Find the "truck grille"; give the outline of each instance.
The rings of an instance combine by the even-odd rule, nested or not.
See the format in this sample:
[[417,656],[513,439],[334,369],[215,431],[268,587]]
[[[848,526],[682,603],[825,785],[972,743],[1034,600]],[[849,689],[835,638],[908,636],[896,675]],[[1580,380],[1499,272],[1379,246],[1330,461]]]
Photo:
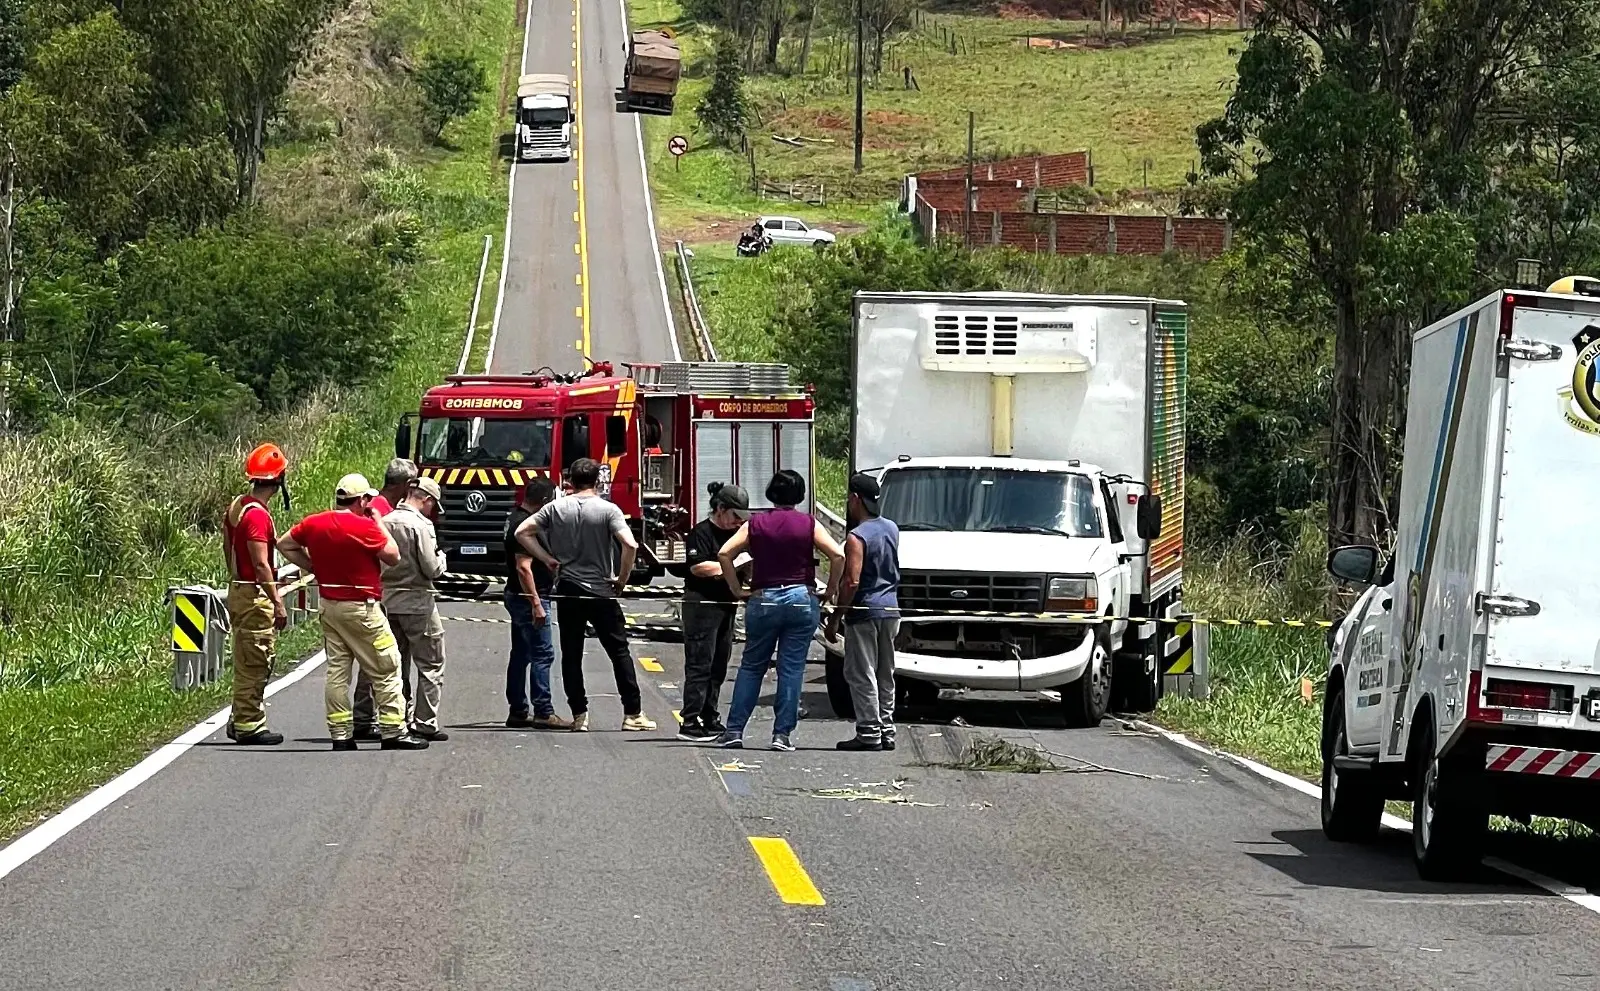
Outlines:
[[[519,491],[514,488],[482,488],[451,487],[445,489],[443,501],[444,517],[436,526],[441,541],[449,544],[480,543],[496,548],[501,544],[506,520],[518,501]],[[481,493],[484,499],[483,507],[477,512],[469,512],[467,504],[473,493]]]
[[932,571],[902,571],[898,595],[899,606],[908,614],[975,611],[1038,612],[1043,610],[1045,581],[1043,575],[994,574]]

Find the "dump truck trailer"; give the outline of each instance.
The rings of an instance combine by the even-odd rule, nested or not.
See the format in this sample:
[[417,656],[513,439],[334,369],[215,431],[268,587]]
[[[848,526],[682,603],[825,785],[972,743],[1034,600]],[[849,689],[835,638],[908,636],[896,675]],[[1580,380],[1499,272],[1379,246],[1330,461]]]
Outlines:
[[623,102],[628,110],[669,116],[673,111],[674,99],[681,73],[681,52],[676,40],[664,32],[647,30],[633,33],[629,41],[622,88]]

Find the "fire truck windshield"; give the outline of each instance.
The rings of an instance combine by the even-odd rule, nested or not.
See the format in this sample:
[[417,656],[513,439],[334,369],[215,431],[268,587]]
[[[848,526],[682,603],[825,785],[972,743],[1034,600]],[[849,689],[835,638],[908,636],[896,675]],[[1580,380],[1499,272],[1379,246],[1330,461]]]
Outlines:
[[548,468],[551,462],[554,419],[520,420],[476,417],[446,418],[423,418],[420,428],[419,456],[425,465],[469,464],[473,465],[494,464]]

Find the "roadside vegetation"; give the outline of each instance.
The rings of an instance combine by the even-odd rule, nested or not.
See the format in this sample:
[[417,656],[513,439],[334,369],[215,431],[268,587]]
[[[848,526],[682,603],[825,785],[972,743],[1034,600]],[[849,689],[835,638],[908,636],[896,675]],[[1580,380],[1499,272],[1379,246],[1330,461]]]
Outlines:
[[[0,37],[20,37],[15,66],[0,65],[0,131],[17,160],[17,287],[9,430],[0,434],[0,754],[0,839],[16,832],[137,759],[151,744],[225,703],[228,681],[180,695],[171,691],[165,592],[167,585],[222,581],[219,517],[239,487],[242,454],[268,438],[288,451],[295,517],[325,506],[335,478],[347,471],[382,472],[395,419],[459,355],[485,234],[498,238],[504,221],[503,169],[498,158],[504,63],[520,25],[513,0],[255,0],[240,7],[177,3],[164,13],[63,3],[0,4]],[[308,654],[318,637],[314,622],[282,639],[277,670]],[[241,65],[271,68],[244,80]]]

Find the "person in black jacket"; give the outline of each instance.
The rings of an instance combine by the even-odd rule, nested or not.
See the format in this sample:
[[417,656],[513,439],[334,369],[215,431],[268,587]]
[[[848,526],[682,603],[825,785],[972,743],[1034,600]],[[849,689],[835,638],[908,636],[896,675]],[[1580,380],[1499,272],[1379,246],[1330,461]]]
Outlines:
[[712,482],[709,488],[711,514],[691,530],[686,541],[686,558],[691,570],[686,578],[682,617],[685,658],[682,717],[678,740],[703,742],[716,739],[725,729],[718,715],[720,690],[725,680],[732,647],[736,603],[722,575],[717,552],[750,516],[748,494],[739,486]]

